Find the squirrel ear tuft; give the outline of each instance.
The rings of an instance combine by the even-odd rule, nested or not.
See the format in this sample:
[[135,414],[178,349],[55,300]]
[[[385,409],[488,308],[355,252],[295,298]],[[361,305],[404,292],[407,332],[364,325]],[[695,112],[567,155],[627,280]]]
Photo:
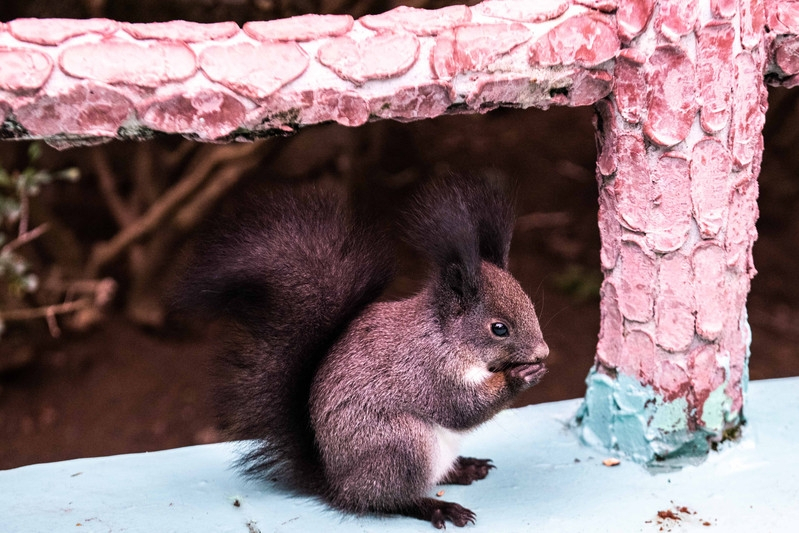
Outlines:
[[514,210],[507,181],[498,176],[489,176],[480,181],[472,180],[474,184],[467,198],[470,210],[475,218],[475,225],[478,233],[479,255],[482,259],[502,269],[507,270],[510,247],[515,219]]
[[454,261],[486,261],[506,270],[514,222],[513,206],[503,180],[497,176],[482,177],[454,175],[447,178],[433,179],[422,185],[412,199],[410,207],[406,212],[404,228],[405,240],[414,248],[423,253],[441,267]]
[[405,217],[404,234],[408,244],[425,255],[437,266],[439,278],[443,288],[451,290],[461,308],[467,307],[476,301],[480,288],[480,264],[483,259],[503,269],[507,268],[509,251],[514,219],[512,205],[499,180],[470,176],[454,175],[447,178],[434,179],[422,185],[413,198]]

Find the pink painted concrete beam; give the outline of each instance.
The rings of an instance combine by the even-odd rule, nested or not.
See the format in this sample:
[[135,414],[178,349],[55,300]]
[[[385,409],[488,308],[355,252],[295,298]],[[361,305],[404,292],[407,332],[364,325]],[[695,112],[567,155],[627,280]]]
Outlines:
[[[503,105],[520,107],[560,105],[590,105],[611,92],[613,59],[620,48],[614,21],[615,3],[561,0],[530,2],[491,0],[473,7],[453,6],[431,11],[405,7],[355,20],[348,15],[305,15],[284,20],[247,22],[242,29],[233,23],[202,24],[180,21],[146,24],[119,23],[109,20],[19,19],[0,26],[0,108],[6,121],[1,133],[6,137],[43,138],[64,147],[88,141],[94,137],[135,137],[152,131],[183,134],[203,141],[251,138],[331,120],[352,127],[377,118],[416,120],[452,112],[483,111]],[[110,101],[120,103],[114,114],[97,112]],[[100,95],[83,100],[75,95],[83,94]]]

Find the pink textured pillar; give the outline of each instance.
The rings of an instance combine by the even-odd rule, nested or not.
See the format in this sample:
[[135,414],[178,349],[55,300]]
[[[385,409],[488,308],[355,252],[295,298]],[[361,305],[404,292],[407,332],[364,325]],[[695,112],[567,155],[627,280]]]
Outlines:
[[646,461],[695,455],[742,424],[750,334],[745,304],[754,270],[751,251],[754,240],[763,127],[767,103],[763,77],[767,57],[763,32],[764,10],[760,1],[723,2],[719,0],[624,0],[617,13],[618,27],[626,30],[614,73],[615,92],[598,104],[598,138],[600,149],[598,171],[603,271],[601,327],[595,367],[589,377],[587,398],[580,415],[583,439]]

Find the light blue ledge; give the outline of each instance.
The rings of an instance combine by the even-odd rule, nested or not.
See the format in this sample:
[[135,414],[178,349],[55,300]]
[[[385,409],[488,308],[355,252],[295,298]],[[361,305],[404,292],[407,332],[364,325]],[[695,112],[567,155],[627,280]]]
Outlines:
[[[602,466],[606,453],[582,446],[568,424],[580,405],[580,400],[544,404],[505,412],[470,436],[465,443],[464,454],[493,458],[497,468],[486,479],[467,487],[445,487],[445,498],[475,510],[478,524],[462,529],[466,532],[654,532],[658,531],[781,532],[796,531],[799,513],[799,377],[751,383],[746,411],[747,422],[742,440],[711,455],[703,464],[654,475],[641,466],[627,461],[615,467]],[[31,466],[0,472],[0,531],[4,533],[103,532],[228,532],[243,533],[339,531],[357,532],[434,531],[431,525],[407,518],[354,518],[329,510],[312,500],[288,496],[267,486],[247,482],[228,467],[236,456],[234,444],[216,444],[149,453],[76,460]],[[657,515],[670,510],[679,520]]]

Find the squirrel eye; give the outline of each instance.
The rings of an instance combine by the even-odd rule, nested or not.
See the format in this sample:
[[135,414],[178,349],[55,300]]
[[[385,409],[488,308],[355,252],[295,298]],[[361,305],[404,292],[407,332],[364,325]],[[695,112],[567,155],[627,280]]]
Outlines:
[[509,334],[509,329],[507,325],[501,322],[493,322],[490,327],[493,334],[498,337],[507,337]]

